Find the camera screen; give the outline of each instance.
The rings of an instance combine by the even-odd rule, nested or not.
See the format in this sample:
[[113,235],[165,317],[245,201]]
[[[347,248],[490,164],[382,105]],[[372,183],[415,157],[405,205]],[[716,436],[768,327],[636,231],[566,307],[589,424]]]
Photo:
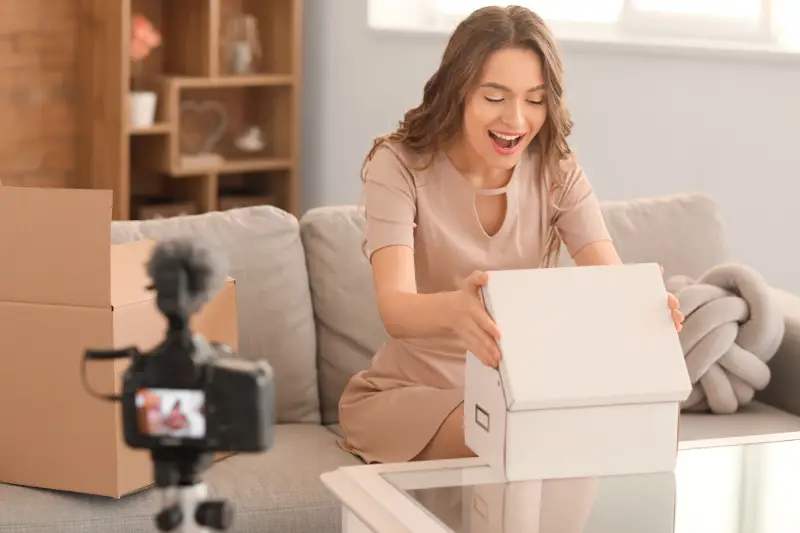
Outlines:
[[156,437],[161,436],[181,438],[200,439],[205,437],[206,430],[205,405],[205,396],[202,390],[176,389],[138,389],[136,396],[137,417],[139,429],[141,433]]

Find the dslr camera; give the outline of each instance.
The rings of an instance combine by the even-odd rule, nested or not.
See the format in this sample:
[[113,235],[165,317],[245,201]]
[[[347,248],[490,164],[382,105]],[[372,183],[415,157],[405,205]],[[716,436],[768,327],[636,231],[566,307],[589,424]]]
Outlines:
[[[168,336],[166,340],[149,354],[131,352],[132,363],[123,378],[122,403],[124,438],[129,447],[151,450],[172,447],[186,447],[205,452],[258,452],[267,450],[271,443],[272,419],[271,415],[272,395],[269,372],[260,365],[236,358],[227,347],[196,336],[183,339]],[[192,356],[190,364],[172,366],[169,354],[184,350]]]

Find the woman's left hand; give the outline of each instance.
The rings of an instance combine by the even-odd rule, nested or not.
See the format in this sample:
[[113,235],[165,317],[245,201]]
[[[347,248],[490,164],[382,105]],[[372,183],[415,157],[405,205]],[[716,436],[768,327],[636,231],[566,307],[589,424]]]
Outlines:
[[677,298],[674,294],[667,292],[668,300],[668,304],[677,333],[682,330],[682,325],[684,320],[684,316],[681,312],[679,308],[679,302]]
[[[679,301],[675,295],[667,291],[668,302],[668,306],[671,312],[672,317],[675,327],[676,331],[679,332],[682,330],[682,325],[684,321],[685,316],[681,313]],[[662,277],[664,273],[664,269],[662,265],[659,265],[661,271]]]

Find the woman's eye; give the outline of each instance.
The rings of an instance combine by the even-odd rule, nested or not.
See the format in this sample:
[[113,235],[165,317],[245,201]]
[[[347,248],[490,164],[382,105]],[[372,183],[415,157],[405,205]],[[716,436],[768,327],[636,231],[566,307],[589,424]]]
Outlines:
[[[491,103],[499,103],[504,101],[504,98],[500,97],[490,97],[486,96],[485,100]],[[528,100],[526,101],[530,104],[537,105],[541,105],[545,102],[542,100]]]

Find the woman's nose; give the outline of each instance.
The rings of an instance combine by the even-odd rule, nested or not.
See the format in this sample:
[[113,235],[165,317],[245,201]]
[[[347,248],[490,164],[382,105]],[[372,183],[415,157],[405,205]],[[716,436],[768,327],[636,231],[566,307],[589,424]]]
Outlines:
[[510,103],[506,108],[503,120],[510,129],[516,132],[521,130],[524,125],[524,113],[521,105],[517,103]]

